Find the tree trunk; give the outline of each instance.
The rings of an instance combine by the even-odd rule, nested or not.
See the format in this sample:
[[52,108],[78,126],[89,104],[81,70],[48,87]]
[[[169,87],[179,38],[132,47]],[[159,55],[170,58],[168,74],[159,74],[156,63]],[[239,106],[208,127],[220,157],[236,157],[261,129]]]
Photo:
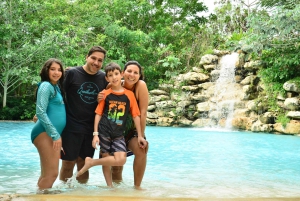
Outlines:
[[7,80],[5,80],[3,90],[4,90],[3,95],[3,108],[6,107],[7,97],[7,93],[8,89]]
[[[6,107],[7,98],[8,86],[8,80],[9,76],[7,74],[5,77],[3,88],[3,108]],[[11,24],[12,20],[12,1],[10,1],[9,4],[10,5],[9,8],[9,12],[10,14],[8,19],[7,24]],[[9,53],[11,49],[11,44],[12,42],[10,38],[7,42],[7,49]],[[10,65],[10,64],[11,63],[7,64]],[[9,67],[8,68],[9,70]]]

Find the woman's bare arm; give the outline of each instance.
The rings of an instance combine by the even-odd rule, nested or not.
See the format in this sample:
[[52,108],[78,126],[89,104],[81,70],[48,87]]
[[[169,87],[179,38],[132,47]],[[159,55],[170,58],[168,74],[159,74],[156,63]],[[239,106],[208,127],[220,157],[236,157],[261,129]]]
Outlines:
[[141,131],[144,138],[145,133],[146,123],[147,113],[149,98],[147,86],[145,82],[141,80],[136,84],[135,95],[136,96],[138,103],[141,114],[140,118],[141,126]]

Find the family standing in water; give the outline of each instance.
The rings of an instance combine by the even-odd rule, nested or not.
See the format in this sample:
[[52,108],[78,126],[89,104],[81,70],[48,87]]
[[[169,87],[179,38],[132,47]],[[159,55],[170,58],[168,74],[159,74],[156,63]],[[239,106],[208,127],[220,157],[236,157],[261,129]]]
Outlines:
[[[61,90],[66,95],[65,120],[65,129],[57,131],[61,136],[60,146],[62,163],[59,179],[65,181],[73,175],[73,170],[76,164],[78,173],[77,180],[82,183],[87,183],[89,176],[88,168],[92,166],[91,163],[95,148],[95,140],[97,143],[97,133],[105,135],[109,134],[101,129],[97,131],[94,127],[96,117],[95,112],[98,102],[102,102],[106,104],[107,97],[100,93],[105,89],[113,91],[116,86],[115,77],[112,81],[108,78],[109,84],[106,80],[104,72],[100,71],[106,55],[106,50],[99,46],[94,46],[88,52],[85,65],[71,68],[65,71],[65,79],[62,72],[61,82],[59,86],[63,86]],[[148,146],[145,136],[146,119],[148,103],[148,90],[146,84],[143,80],[141,65],[135,61],[126,62],[123,73],[120,69],[120,87],[132,94],[129,105],[136,102],[138,106],[136,110],[140,110],[140,113],[133,113],[133,116],[127,115],[123,136],[117,136],[124,148],[115,150],[107,149],[101,149],[100,155],[100,163],[95,163],[103,165],[107,172],[105,178],[107,182],[108,186],[112,186],[112,182],[118,182],[122,181],[122,173],[123,165],[126,160],[126,154],[135,156],[133,165],[134,177],[134,185],[136,189],[140,189],[146,166]],[[42,186],[38,184],[40,189],[51,188],[57,176],[58,170],[50,186]],[[54,150],[55,139],[50,137]],[[51,149],[45,151],[49,152],[48,154],[54,157]],[[122,159],[121,162],[115,162],[116,157]],[[37,112],[38,123],[40,121],[40,117]],[[119,118],[114,122],[118,124],[120,119]],[[111,159],[114,162],[103,162]],[[99,143],[105,143],[101,138]],[[124,78],[121,83],[122,73]],[[41,168],[43,161],[41,156]],[[57,170],[59,160],[57,159]],[[87,94],[86,91],[93,92]],[[104,109],[103,114],[107,114]],[[47,109],[46,116],[49,113]],[[136,121],[137,117],[140,121]],[[114,68],[113,72],[117,71]],[[40,174],[43,175],[43,170]]]

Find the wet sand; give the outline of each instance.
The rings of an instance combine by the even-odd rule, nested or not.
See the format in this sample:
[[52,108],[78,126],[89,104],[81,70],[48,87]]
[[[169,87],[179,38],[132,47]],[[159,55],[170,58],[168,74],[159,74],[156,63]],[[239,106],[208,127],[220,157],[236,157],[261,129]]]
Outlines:
[[85,196],[63,195],[23,195],[12,194],[8,195],[0,195],[0,201],[64,201],[68,200],[75,201],[161,201],[170,201],[168,200],[177,201],[299,201],[300,197],[290,198],[173,198],[167,197],[169,198],[151,197],[147,198],[143,197],[135,197],[107,196]]

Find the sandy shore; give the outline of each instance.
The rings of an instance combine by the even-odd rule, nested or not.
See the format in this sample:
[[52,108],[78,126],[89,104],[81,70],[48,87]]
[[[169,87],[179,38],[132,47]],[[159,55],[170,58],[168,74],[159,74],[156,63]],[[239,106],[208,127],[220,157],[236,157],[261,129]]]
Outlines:
[[298,201],[300,200],[299,196],[298,198],[169,198],[151,197],[147,198],[143,197],[132,197],[110,196],[85,196],[63,195],[28,195],[7,194],[3,195],[0,195],[0,201],[64,201],[68,200],[75,201],[160,201],[158,200],[165,201],[169,200],[180,201]]

